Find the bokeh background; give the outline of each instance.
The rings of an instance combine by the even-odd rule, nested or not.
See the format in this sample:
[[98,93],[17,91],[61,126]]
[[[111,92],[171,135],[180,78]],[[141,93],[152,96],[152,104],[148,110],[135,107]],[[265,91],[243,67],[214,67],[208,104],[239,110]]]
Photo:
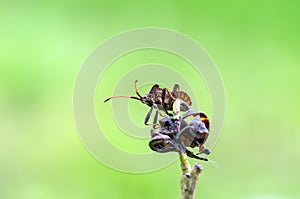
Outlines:
[[[0,1],[0,119],[0,198],[15,199],[43,199],[122,198],[180,198],[179,182],[180,172],[178,162],[159,171],[146,174],[129,174],[110,169],[93,158],[82,145],[73,122],[72,101],[72,93],[77,74],[82,63],[96,46],[109,37],[120,32],[138,27],[153,26],[174,29],[192,37],[206,49],[218,67],[224,82],[227,98],[227,110],[225,126],[222,135],[211,156],[220,165],[219,169],[209,164],[203,163],[204,171],[199,181],[196,198],[233,199],[292,199],[300,197],[299,117],[300,36],[300,3],[296,1],[285,1],[281,2],[265,1],[159,1],[134,1],[4,1]],[[133,150],[129,141],[127,145],[123,143],[123,147]],[[144,59],[151,60],[151,53]],[[168,54],[163,59],[168,62]],[[109,87],[105,92],[110,93]]]

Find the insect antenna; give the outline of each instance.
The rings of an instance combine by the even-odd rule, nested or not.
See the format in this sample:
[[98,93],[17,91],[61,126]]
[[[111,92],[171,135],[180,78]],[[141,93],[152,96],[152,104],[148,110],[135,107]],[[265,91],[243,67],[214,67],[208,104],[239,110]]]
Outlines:
[[140,95],[136,86],[136,84],[138,80],[135,80],[134,84],[134,88],[137,95],[141,98],[143,97]]
[[104,99],[104,103],[114,98],[128,98],[135,99],[141,101],[142,96],[140,95],[136,86],[137,81],[136,79],[134,83],[134,87],[136,94],[140,97],[130,96],[113,96],[109,98],[108,97],[105,101]]
[[108,97],[105,101],[104,99],[104,103],[112,99],[117,98],[128,98],[135,99],[141,101],[141,98],[140,98],[133,96],[113,96],[109,98]]

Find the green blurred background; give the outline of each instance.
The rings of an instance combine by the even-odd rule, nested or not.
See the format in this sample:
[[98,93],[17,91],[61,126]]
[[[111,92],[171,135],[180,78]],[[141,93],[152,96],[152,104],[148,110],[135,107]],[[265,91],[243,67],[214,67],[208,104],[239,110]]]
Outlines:
[[299,117],[300,36],[300,1],[288,1],[277,3],[273,1],[188,1],[166,1],[85,1],[81,2],[67,1],[0,1],[0,21],[1,25],[0,38],[0,143],[0,198],[44,199],[121,198],[180,198],[179,181],[180,174],[178,162],[157,172],[138,175],[118,172],[103,165],[93,158],[85,149],[81,143],[74,126],[72,108],[72,93],[77,74],[82,63],[96,46],[109,37],[120,32],[138,27],[153,26],[173,29],[181,32],[193,38],[205,48],[217,65],[223,78],[227,97],[227,114],[223,133],[211,157],[221,165],[220,169],[204,163],[204,171],[199,181],[196,198],[233,199],[287,199],[300,197]]

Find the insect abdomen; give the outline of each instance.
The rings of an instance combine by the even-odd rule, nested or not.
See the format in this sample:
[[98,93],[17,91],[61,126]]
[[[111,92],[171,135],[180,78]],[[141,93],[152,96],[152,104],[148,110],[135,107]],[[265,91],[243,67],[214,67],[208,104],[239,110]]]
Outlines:
[[192,102],[188,94],[182,91],[177,91],[176,93],[176,97],[187,103],[188,106],[189,104],[190,108],[192,106]]

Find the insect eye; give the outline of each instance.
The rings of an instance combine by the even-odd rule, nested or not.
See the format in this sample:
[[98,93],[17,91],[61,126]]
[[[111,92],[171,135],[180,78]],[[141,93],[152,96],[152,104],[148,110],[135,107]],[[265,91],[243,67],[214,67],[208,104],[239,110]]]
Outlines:
[[142,103],[143,102],[146,102],[148,105],[149,101],[148,98],[144,96],[141,98]]

